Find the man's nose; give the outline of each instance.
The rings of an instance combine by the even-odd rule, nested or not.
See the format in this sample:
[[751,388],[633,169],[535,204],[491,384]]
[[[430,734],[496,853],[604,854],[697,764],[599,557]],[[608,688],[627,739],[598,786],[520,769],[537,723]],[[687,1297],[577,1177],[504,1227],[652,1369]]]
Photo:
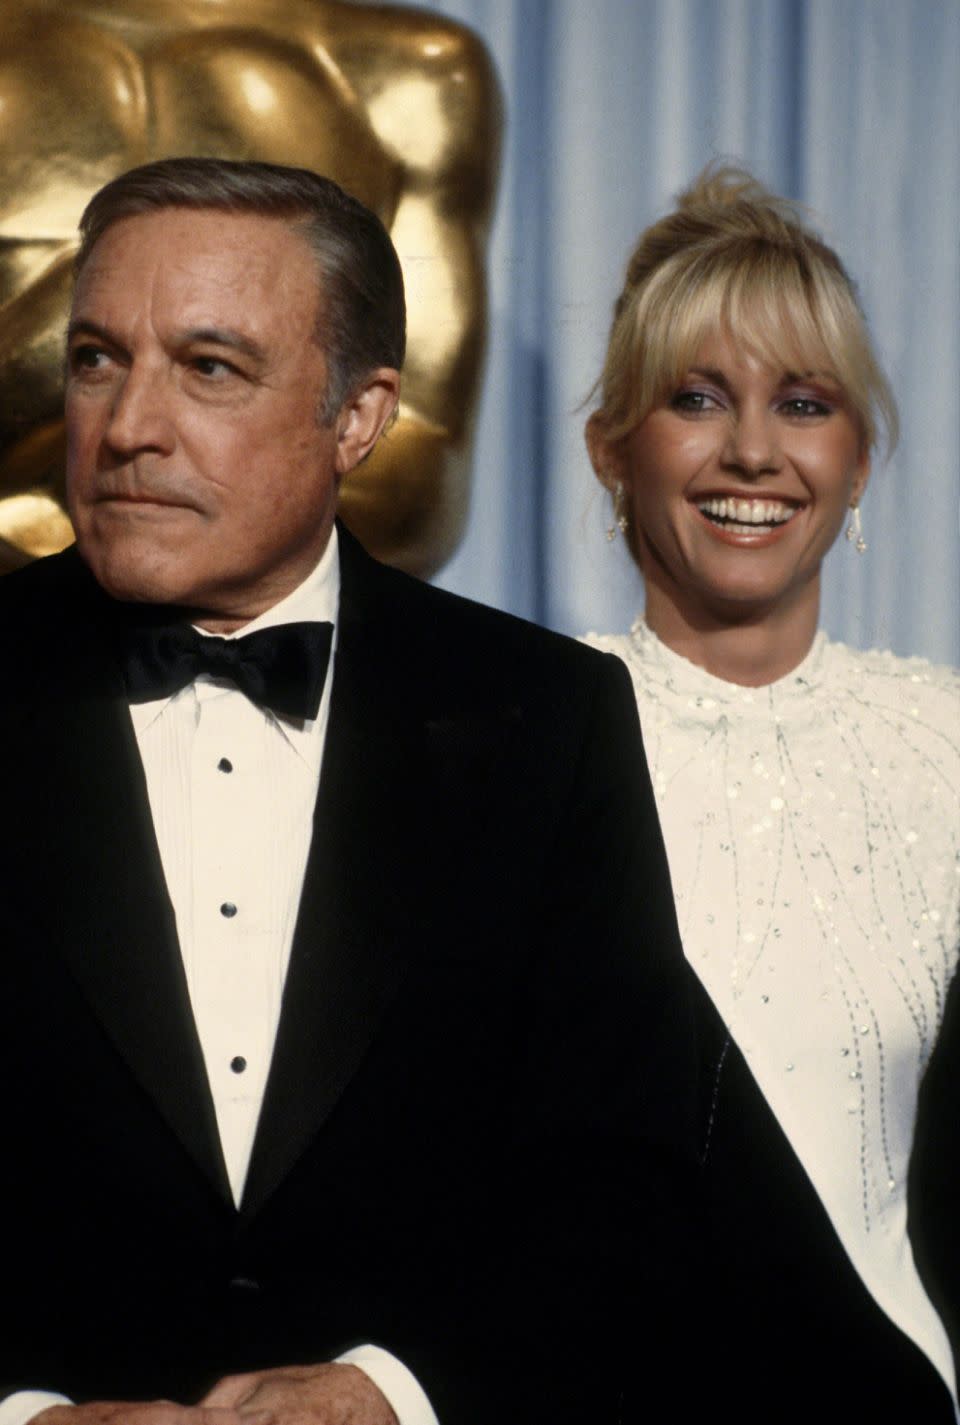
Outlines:
[[149,450],[169,455],[176,440],[170,409],[170,394],[163,372],[139,367],[135,364],[128,368],[115,388],[108,421],[104,434],[105,441],[115,454],[126,457]]
[[782,454],[776,416],[768,407],[746,404],[731,414],[722,455],[724,465],[750,479],[776,473],[782,468]]

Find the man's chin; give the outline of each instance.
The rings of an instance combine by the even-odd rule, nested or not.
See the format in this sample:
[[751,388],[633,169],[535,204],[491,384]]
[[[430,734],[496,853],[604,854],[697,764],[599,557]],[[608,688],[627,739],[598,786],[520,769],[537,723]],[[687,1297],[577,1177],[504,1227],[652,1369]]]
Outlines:
[[113,598],[122,602],[175,604],[193,604],[196,590],[181,562],[175,557],[159,558],[156,549],[146,551],[130,547],[125,543],[120,547],[87,541],[78,535],[77,544],[79,553],[102,588]]

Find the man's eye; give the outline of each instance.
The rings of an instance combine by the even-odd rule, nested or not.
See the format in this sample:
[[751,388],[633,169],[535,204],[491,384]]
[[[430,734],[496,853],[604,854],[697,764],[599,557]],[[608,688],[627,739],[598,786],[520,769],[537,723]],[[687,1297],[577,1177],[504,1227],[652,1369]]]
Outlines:
[[221,379],[236,374],[236,368],[222,359],[211,356],[200,356],[194,358],[191,363],[194,370],[203,376],[215,379]]
[[70,365],[77,370],[98,370],[107,362],[107,354],[100,348],[90,343],[73,347],[70,353]]

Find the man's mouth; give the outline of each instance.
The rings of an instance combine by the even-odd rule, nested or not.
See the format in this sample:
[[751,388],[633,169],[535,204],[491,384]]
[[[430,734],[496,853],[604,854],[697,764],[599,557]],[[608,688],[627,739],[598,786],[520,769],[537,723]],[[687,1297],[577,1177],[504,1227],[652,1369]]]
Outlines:
[[179,508],[183,507],[183,500],[179,501],[166,496],[144,492],[135,494],[122,492],[103,492],[99,497],[97,503],[134,507],[139,506],[157,508]]
[[758,534],[771,531],[787,524],[803,506],[788,504],[780,500],[730,497],[711,497],[695,501],[698,510],[713,524],[729,533]]

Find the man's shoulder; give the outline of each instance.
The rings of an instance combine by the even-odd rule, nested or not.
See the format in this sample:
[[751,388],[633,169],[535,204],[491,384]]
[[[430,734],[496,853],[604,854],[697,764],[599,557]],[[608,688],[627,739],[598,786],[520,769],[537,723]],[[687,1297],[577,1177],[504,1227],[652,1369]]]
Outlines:
[[74,698],[112,678],[112,612],[115,603],[103,592],[73,547],[58,554],[44,557],[0,577],[0,657],[7,672],[8,706],[25,707],[38,700]]
[[504,678],[528,683],[557,678],[583,685],[605,676],[617,678],[623,671],[619,659],[513,614],[498,610],[385,566],[363,555],[365,570],[375,585],[378,605],[403,639],[407,657],[414,661],[427,660],[449,676],[462,667],[484,670],[484,678],[495,681]]
[[96,592],[96,585],[73,545],[61,553],[37,559],[21,568],[0,577],[0,629],[9,633],[21,619],[34,623],[50,623],[69,622]]

